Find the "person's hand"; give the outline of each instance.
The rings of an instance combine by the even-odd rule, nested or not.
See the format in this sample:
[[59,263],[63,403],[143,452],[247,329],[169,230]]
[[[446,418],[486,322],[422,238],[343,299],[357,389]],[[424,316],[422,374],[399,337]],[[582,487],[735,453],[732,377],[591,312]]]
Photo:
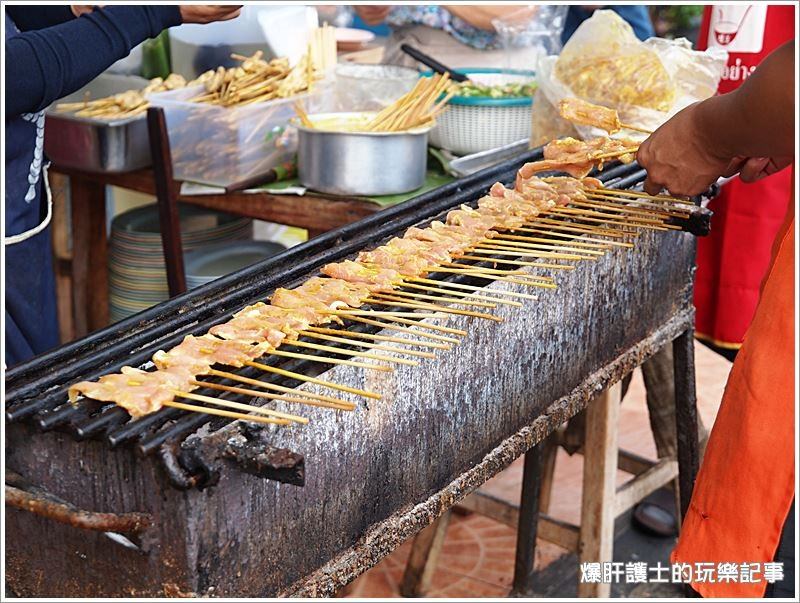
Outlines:
[[365,24],[371,26],[378,25],[384,21],[392,9],[392,5],[356,5],[354,8],[356,12]]
[[70,5],[71,11],[75,17],[79,17],[84,14],[90,13],[96,8],[101,8],[105,5],[101,4],[97,4],[95,5]]
[[655,195],[665,188],[672,194],[690,196],[702,193],[721,176],[733,174],[742,166],[741,158],[727,157],[721,156],[711,143],[705,140],[698,122],[697,109],[698,102],[682,110],[665,123],[640,145],[637,155],[637,161],[648,173],[643,187],[647,193]]
[[183,23],[189,23],[204,24],[213,22],[230,20],[238,17],[241,11],[241,5],[180,5],[180,11]]
[[738,171],[740,179],[746,183],[751,183],[773,174],[783,169],[792,163],[794,157],[789,156],[785,157],[768,157],[746,158],[742,163]]

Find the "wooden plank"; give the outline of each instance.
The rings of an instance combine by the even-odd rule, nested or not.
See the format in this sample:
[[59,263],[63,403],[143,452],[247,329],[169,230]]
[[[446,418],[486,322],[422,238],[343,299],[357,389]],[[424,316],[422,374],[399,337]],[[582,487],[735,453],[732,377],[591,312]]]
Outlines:
[[633,478],[618,488],[616,493],[614,515],[618,516],[622,514],[656,490],[674,480],[678,473],[678,464],[676,460],[667,458],[662,460],[643,473]]
[[681,519],[685,516],[689,506],[700,461],[699,452],[694,355],[694,330],[689,329],[673,341],[674,376],[675,384],[675,406],[679,472],[679,488]]
[[633,475],[639,475],[647,471],[657,464],[657,462],[627,450],[620,449],[618,456],[618,469]]
[[[196,205],[247,217],[289,225],[323,232],[350,223],[379,211],[381,207],[368,201],[344,198],[333,198],[311,193],[302,196],[288,195],[274,195],[267,193],[248,193],[239,192],[228,194],[192,195],[177,195],[178,202]],[[153,170],[147,169],[121,174],[90,174],[66,168],[54,167],[53,170],[63,174],[74,175],[105,185],[111,185],[152,195],[156,194]]]
[[[579,563],[612,562],[614,531],[616,480],[618,449],[618,421],[621,396],[621,383],[617,382],[606,390],[586,408],[586,430],[584,451],[583,487],[579,555]],[[579,597],[610,597],[610,584],[583,582],[579,580],[578,593]]]
[[73,292],[71,266],[72,251],[70,241],[70,222],[69,200],[67,192],[70,183],[68,178],[62,174],[47,173],[49,181],[53,204],[52,224],[51,231],[53,247],[53,264],[55,274],[57,307],[60,342],[65,343],[75,339],[74,324]]
[[[461,501],[457,506],[493,519],[516,530],[518,525],[519,508],[514,504],[482,491],[478,490]],[[539,513],[537,537],[577,553],[579,542],[579,527],[564,521]]]
[[539,497],[539,509],[540,513],[547,513],[549,509],[552,493],[555,465],[559,447],[558,442],[558,431],[547,438],[543,443],[543,459],[542,478]]
[[400,586],[401,595],[405,597],[417,597],[424,596],[429,590],[445,538],[448,524],[452,513],[447,511],[430,525],[420,531],[414,539],[410,556],[407,562],[402,582]]

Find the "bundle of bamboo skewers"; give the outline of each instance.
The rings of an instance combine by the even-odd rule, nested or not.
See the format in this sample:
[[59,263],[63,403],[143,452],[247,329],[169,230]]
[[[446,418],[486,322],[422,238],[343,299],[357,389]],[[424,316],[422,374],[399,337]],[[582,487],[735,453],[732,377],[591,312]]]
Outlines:
[[455,92],[451,87],[451,82],[448,74],[441,75],[437,74],[432,77],[424,77],[419,79],[413,89],[379,112],[366,126],[366,131],[382,132],[403,131],[433,124],[437,116],[446,108],[446,104]]
[[445,109],[448,101],[456,93],[448,74],[431,77],[424,77],[419,79],[413,89],[374,115],[367,113],[340,119],[328,119],[323,122],[313,122],[300,102],[295,102],[294,108],[302,124],[309,128],[330,128],[335,131],[358,132],[402,132],[416,128],[434,125],[436,117]]
[[281,98],[287,98],[309,90],[313,87],[314,83],[324,77],[336,63],[336,45],[332,27],[326,26],[314,29],[311,33],[307,51],[293,68],[287,58],[278,58],[268,61],[263,58],[263,51],[258,51],[249,57],[236,54],[230,55],[241,63],[237,66],[228,68],[218,67],[216,71],[210,71],[203,74],[205,91],[191,100],[195,102],[214,104],[228,107],[246,105]]

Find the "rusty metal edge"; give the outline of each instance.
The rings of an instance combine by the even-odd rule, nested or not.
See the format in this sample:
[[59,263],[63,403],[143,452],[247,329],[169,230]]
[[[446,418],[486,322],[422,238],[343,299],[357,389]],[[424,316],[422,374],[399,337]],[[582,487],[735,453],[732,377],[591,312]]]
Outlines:
[[568,394],[552,403],[534,422],[508,438],[485,456],[482,461],[423,502],[400,511],[375,525],[354,545],[312,573],[279,592],[277,596],[312,598],[332,596],[341,588],[375,565],[382,559],[473,491],[507,467],[520,456],[542,441],[565,421],[584,409],[590,400],[610,385],[618,381],[662,348],[694,325],[694,308],[690,306],[678,312],[649,336],[630,348],[608,364],[594,372]]

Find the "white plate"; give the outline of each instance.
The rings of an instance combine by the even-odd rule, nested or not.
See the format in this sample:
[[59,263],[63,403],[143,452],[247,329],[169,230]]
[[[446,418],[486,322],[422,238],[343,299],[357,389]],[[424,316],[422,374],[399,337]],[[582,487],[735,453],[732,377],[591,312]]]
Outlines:
[[343,50],[353,50],[361,48],[368,43],[375,39],[375,34],[369,31],[355,28],[336,28],[335,35],[338,49]]

